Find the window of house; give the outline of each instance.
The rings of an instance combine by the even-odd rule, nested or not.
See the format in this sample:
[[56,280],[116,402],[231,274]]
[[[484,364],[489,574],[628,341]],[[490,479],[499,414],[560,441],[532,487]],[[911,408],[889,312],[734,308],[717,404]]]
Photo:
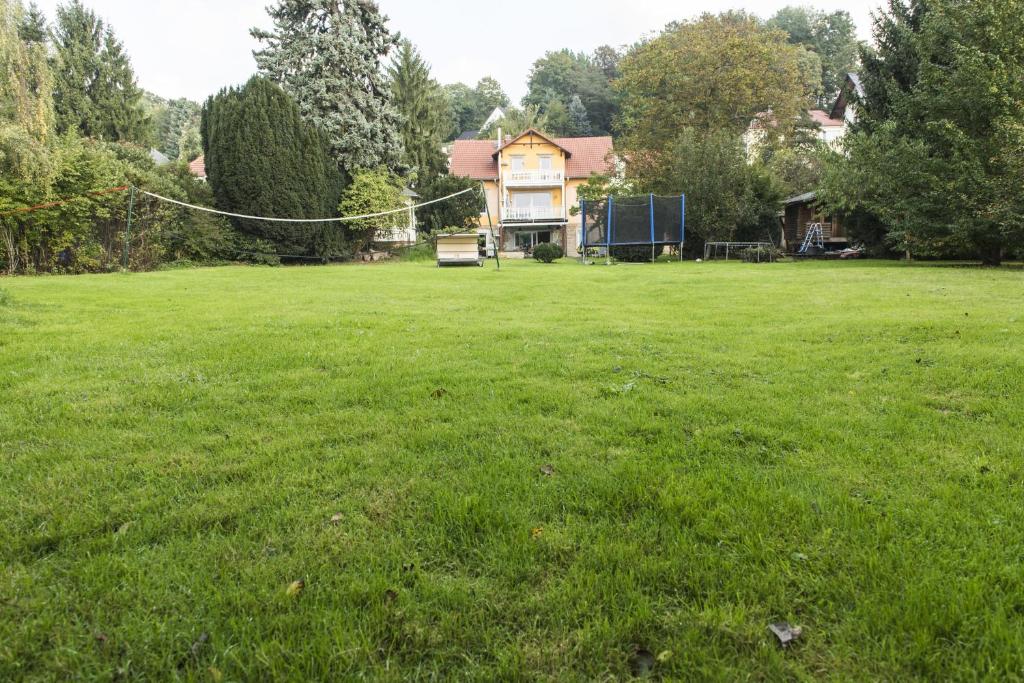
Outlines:
[[518,155],[510,157],[511,169],[514,172],[519,171],[523,171],[525,168],[525,156]]
[[512,205],[516,208],[545,208],[550,209],[552,206],[552,198],[550,193],[546,192],[525,192],[523,193],[516,193],[512,195]]
[[541,170],[551,170],[552,166],[552,155],[543,155],[539,157],[539,166]]

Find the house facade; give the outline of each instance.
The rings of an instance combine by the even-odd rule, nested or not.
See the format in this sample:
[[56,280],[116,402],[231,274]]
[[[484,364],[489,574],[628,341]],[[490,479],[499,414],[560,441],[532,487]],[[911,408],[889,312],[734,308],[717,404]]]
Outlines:
[[485,235],[490,249],[490,226],[493,225],[499,251],[511,256],[529,254],[537,244],[548,242],[559,244],[567,254],[574,253],[580,243],[582,219],[571,210],[579,204],[577,194],[578,187],[595,174],[613,174],[615,169],[611,137],[552,138],[532,128],[516,136],[502,137],[500,130],[495,140],[458,140],[453,144],[449,173],[481,181],[486,194],[488,211],[481,213],[478,234]]
[[[841,142],[856,121],[855,95],[863,96],[863,88],[857,74],[849,73],[834,105],[829,111],[813,109],[807,111],[807,115],[816,127],[819,141],[838,151]],[[775,123],[769,111],[756,116],[744,134],[744,140],[749,161],[754,162],[768,131]]]

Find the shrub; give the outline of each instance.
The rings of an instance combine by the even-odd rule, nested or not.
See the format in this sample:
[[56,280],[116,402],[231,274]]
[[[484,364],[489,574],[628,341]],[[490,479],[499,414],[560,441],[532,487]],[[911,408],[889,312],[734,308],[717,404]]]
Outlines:
[[652,260],[652,250],[650,246],[630,245],[625,246],[611,246],[611,255],[616,261],[628,263],[650,263]]
[[767,263],[776,261],[784,256],[783,250],[773,247],[752,247],[743,249],[738,252],[740,257],[747,263]]
[[556,244],[548,243],[542,243],[533,248],[533,258],[544,263],[551,263],[563,257],[564,253],[561,247]]

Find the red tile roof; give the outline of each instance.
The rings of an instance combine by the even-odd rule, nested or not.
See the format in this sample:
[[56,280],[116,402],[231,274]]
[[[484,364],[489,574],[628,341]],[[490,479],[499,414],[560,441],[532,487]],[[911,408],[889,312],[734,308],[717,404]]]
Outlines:
[[205,157],[201,155],[189,164],[189,171],[195,176],[201,178],[206,178],[207,176],[205,166]]
[[568,178],[588,178],[593,174],[606,174],[614,172],[614,162],[612,158],[613,142],[610,136],[599,137],[557,138],[553,141],[571,153],[571,157],[567,161],[566,174]]
[[831,127],[841,127],[845,125],[845,121],[842,119],[834,119],[830,117],[829,113],[821,110],[809,110],[808,113],[811,119],[822,127],[824,128]]
[[465,177],[480,180],[492,180],[498,178],[498,169],[497,162],[493,157],[496,147],[495,141],[487,140],[456,140],[453,144],[450,167],[450,175]]
[[[550,138],[551,142],[565,149],[570,155],[566,163],[566,176],[571,179],[588,178],[595,173],[607,174],[614,171],[614,163],[612,159],[613,142],[611,137]],[[450,168],[451,175],[468,177],[479,180],[493,180],[498,178],[498,165],[494,156],[497,150],[496,142],[491,140],[456,140],[453,145]]]

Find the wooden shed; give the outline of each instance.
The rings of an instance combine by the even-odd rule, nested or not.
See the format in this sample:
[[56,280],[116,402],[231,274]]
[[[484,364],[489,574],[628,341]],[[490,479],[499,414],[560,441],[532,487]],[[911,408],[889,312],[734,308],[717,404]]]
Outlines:
[[438,267],[445,266],[471,265],[482,266],[483,262],[480,252],[479,238],[476,232],[471,233],[461,233],[441,236],[437,238],[436,244],[437,254],[437,263]]
[[816,193],[811,192],[787,199],[784,203],[784,213],[780,216],[782,223],[782,243],[784,248],[791,252],[797,251],[802,245],[810,224],[818,223],[822,225],[823,240],[827,250],[840,249],[849,246],[849,239],[841,216],[825,214],[817,205]]

